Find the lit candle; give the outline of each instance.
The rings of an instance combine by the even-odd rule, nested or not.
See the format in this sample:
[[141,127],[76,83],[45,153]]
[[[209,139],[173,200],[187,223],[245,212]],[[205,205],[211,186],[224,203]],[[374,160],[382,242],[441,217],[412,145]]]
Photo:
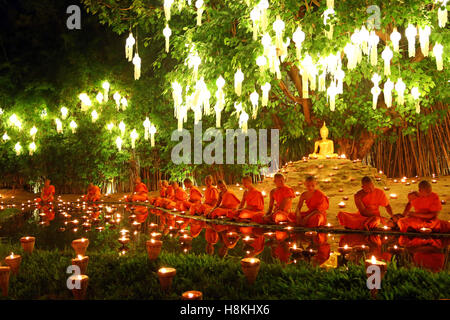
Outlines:
[[72,241],[72,247],[75,251],[77,255],[85,256],[86,251],[89,244],[89,240],[85,238],[80,238],[82,239],[77,239]]
[[437,183],[437,180],[436,179],[432,179],[431,182],[433,183]]
[[183,235],[183,236],[179,238],[180,242],[183,243],[191,243],[193,239],[192,237],[186,234]]
[[[86,295],[88,285],[89,277],[86,275],[73,275],[69,277],[69,281],[71,281],[74,285],[74,288],[71,290],[74,296],[75,301],[76,300],[84,300]],[[74,284],[76,283],[80,283],[79,287]],[[78,287],[79,289],[76,288]]]
[[[370,266],[374,265],[379,267],[380,269],[380,275],[382,279],[387,269],[387,265],[384,261],[380,261],[375,258],[376,257],[372,255],[371,259],[366,259],[365,262],[365,269],[367,270],[369,266]],[[367,276],[371,276],[372,275],[372,271],[371,273],[367,273]]]
[[157,232],[152,232],[150,235],[152,239],[156,240],[160,240],[162,236],[162,234]]
[[264,232],[264,237],[270,240],[275,238],[275,233],[273,232],[266,232],[265,234]]
[[146,247],[149,260],[156,260],[158,257],[160,253],[162,245],[162,241],[153,239],[146,241]]
[[32,253],[34,249],[35,241],[35,237],[25,236],[27,237],[22,237],[20,240],[23,250],[27,253]]
[[295,243],[293,246],[289,248],[290,252],[294,254],[298,254],[302,252],[304,250],[300,247],[297,247]]
[[260,260],[256,258],[244,258],[241,260],[241,264],[242,270],[246,277],[249,284],[253,284],[255,281],[259,271],[260,267]]
[[187,291],[182,294],[182,300],[202,300],[202,292],[198,291]]
[[398,195],[394,193],[391,193],[390,196],[391,199],[397,199],[398,197]]
[[162,290],[165,291],[169,290],[172,284],[173,278],[175,277],[176,273],[176,268],[164,267],[158,270],[158,276],[160,284]]
[[340,208],[345,208],[346,205],[345,202],[341,201],[341,203],[340,201],[338,205],[339,207]]
[[432,229],[430,228],[422,227],[421,229],[420,227],[420,232],[423,233],[431,233]]
[[352,250],[352,247],[351,247],[346,244],[345,243],[344,247],[339,247],[338,250],[340,253],[344,255],[348,253]]
[[343,199],[344,200],[346,201],[350,198],[348,196],[344,196]]
[[89,257],[87,256],[78,255],[76,258],[72,259],[72,265],[75,265],[79,267],[80,268],[80,272],[83,276],[84,275],[86,274],[89,260]]
[[4,261],[5,261],[5,264],[9,266],[12,274],[17,274],[19,273],[19,270],[22,259],[20,255],[15,255],[12,251],[11,255],[7,256]]

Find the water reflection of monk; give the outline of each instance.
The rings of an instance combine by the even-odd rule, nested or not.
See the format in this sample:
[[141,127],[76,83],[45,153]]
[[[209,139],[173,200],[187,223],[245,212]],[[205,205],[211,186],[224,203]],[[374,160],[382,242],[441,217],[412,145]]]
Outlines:
[[445,262],[446,258],[445,251],[448,246],[450,242],[448,238],[441,239],[437,239],[427,238],[429,239],[414,237],[416,238],[410,238],[406,236],[399,236],[399,244],[407,249],[411,254],[415,265],[423,268],[428,269],[434,272],[438,272],[444,270]]

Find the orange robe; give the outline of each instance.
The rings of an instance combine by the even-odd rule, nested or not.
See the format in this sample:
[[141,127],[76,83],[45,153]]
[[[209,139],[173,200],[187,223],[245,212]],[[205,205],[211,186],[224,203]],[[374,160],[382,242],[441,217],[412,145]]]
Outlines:
[[165,193],[164,197],[160,197],[156,199],[154,205],[160,207],[166,207],[167,204],[174,198],[175,194],[174,188],[172,186],[168,186],[165,191]]
[[185,208],[181,211],[188,210],[194,205],[201,204],[201,200],[203,196],[200,190],[196,186],[192,186],[189,191],[189,199],[184,201],[182,205],[180,204],[179,206]]
[[213,208],[217,201],[219,197],[219,192],[217,188],[213,186],[211,186],[206,189],[205,194],[205,200],[203,204],[199,203],[192,205],[190,209],[191,214],[199,214],[203,215],[207,213]]
[[231,191],[226,191],[222,196],[222,198],[220,206],[214,210],[211,214],[211,218],[215,218],[221,216],[227,216],[231,218],[234,217],[233,210],[237,208],[239,206],[240,202],[240,201],[235,194]]
[[47,186],[49,187],[44,187],[43,192],[43,198],[37,198],[36,201],[39,202],[52,202],[54,201],[55,187],[52,185]]
[[161,187],[159,191],[159,197],[153,197],[149,198],[149,200],[150,204],[155,205],[156,205],[157,201],[161,201],[158,199],[162,199],[166,197],[166,187]]
[[[259,223],[263,223],[262,218],[264,215],[264,201],[263,197],[262,192],[254,188],[248,191],[244,200],[247,206],[246,208],[242,210],[239,214],[239,219],[250,219],[254,222]],[[248,206],[251,206],[255,209],[248,209]]]
[[[386,207],[389,203],[389,202],[385,194],[381,189],[376,188],[373,192],[366,194],[362,199],[364,206],[371,212],[378,217],[369,225],[369,229],[375,229],[382,220],[380,214],[379,207],[381,206]],[[343,212],[339,212],[337,216],[340,224],[345,227],[352,229],[364,229],[364,223],[370,218],[362,215],[358,212],[354,213]]]
[[[327,221],[327,215],[326,211],[329,207],[329,201],[327,196],[321,191],[317,189],[314,193],[313,196],[305,201],[307,208],[308,206],[308,211],[301,211],[300,213],[303,218],[308,215],[315,210],[319,210],[319,213],[313,215],[308,219],[303,227],[312,228],[318,227],[326,225]],[[293,213],[289,215],[289,219],[292,223],[296,221],[295,213]]]
[[174,197],[165,202],[165,208],[171,210],[176,209],[180,211],[182,211],[186,210],[184,203],[187,199],[187,195],[183,188],[179,187],[178,189],[174,191]]
[[99,187],[97,186],[93,186],[89,188],[87,193],[84,197],[85,200],[94,202],[100,200],[101,196],[101,192]]
[[[406,217],[399,219],[398,226],[401,232],[407,232],[408,228],[412,228],[413,230],[418,231],[423,227],[432,229],[433,232],[444,232],[442,233],[450,232],[450,223],[439,219],[437,217],[433,219],[426,219],[414,217]],[[413,207],[415,212],[417,213],[438,212],[442,210],[442,205],[440,201],[439,197],[436,193],[432,192],[429,196],[423,197],[420,196],[410,202]]]
[[295,198],[295,193],[293,189],[287,186],[284,186],[280,188],[276,188],[274,192],[273,193],[273,197],[275,202],[275,206],[273,218],[274,222],[278,223],[279,222],[288,220],[288,215],[290,214],[291,206],[292,208],[292,203],[281,210],[281,208],[280,207],[284,199],[291,198]]
[[148,200],[148,191],[147,186],[143,183],[142,182],[135,186],[134,193],[131,197],[127,197],[127,201],[138,202],[143,202],[147,200]]

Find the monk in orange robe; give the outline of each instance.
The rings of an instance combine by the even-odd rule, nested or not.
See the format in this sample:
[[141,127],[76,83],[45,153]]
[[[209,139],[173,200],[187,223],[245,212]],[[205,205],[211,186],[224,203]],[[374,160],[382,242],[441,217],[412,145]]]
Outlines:
[[171,210],[175,209],[180,211],[184,211],[187,209],[184,205],[187,199],[187,195],[183,188],[179,186],[178,182],[174,181],[171,184],[171,185],[173,189],[173,196],[165,201],[163,206],[167,209]]
[[359,229],[372,230],[378,227],[379,223],[387,219],[381,217],[379,209],[380,206],[385,208],[388,214],[392,217],[394,216],[392,209],[386,196],[382,190],[375,187],[370,177],[366,176],[362,178],[362,189],[355,194],[354,199],[356,205],[358,209],[358,213],[339,212],[337,216],[340,224],[349,229]]
[[[295,212],[295,220],[293,220],[293,215],[289,216],[290,221],[295,221],[296,224],[303,227],[312,228],[323,226],[327,223],[327,215],[326,211],[329,207],[329,201],[327,197],[321,190],[317,189],[317,180],[312,176],[308,176],[305,181],[304,184],[307,190],[301,194],[299,202],[297,208]],[[305,211],[301,211],[304,202],[306,204],[309,210]]]
[[252,178],[249,176],[245,176],[242,181],[242,183],[246,190],[244,194],[239,207],[234,213],[234,218],[241,219],[249,219],[253,222],[259,223],[263,223],[264,209],[264,201],[262,193],[253,186],[252,182]]
[[137,177],[135,181],[135,186],[133,194],[127,197],[127,201],[130,202],[143,202],[147,200],[148,200],[148,190],[147,186],[143,183],[142,182],[140,177]]
[[[397,224],[401,232],[407,232],[409,228],[414,231],[418,231],[422,228],[430,228],[434,232],[444,232],[442,233],[450,232],[450,223],[439,219],[437,217],[439,213],[443,208],[438,195],[432,191],[432,186],[428,181],[424,180],[418,184],[419,191],[408,194],[408,199],[409,201],[404,210],[403,215],[404,217],[398,220]],[[410,211],[414,207],[414,212]]]
[[158,182],[159,196],[160,197],[150,197],[149,199],[149,203],[153,205],[156,205],[157,202],[166,197],[166,191],[168,186],[168,182],[165,180],[161,180]]
[[219,191],[220,189],[219,197],[216,204],[214,208],[207,212],[206,217],[211,218],[216,218],[222,216],[226,216],[230,218],[234,217],[233,213],[240,203],[240,201],[237,197],[233,192],[228,190],[226,184],[223,180],[219,180],[217,184]]
[[201,201],[203,196],[201,192],[198,188],[198,187],[194,186],[192,180],[188,178],[186,178],[183,182],[186,189],[189,190],[189,197],[187,200],[183,201],[182,207],[183,207],[182,211],[186,210],[190,210],[191,207],[197,205],[201,205]]
[[166,186],[165,191],[164,197],[159,197],[155,200],[154,205],[158,207],[165,207],[168,203],[174,199],[175,193],[175,191],[172,185],[172,181],[169,185],[169,182],[165,181],[164,185]]
[[83,199],[86,201],[90,201],[92,202],[99,201],[101,197],[101,192],[99,187],[94,185],[91,183],[90,183],[87,190],[87,194],[83,196]]
[[[277,172],[274,177],[274,181],[276,188],[272,189],[270,193],[270,198],[269,207],[264,219],[265,222],[274,222],[276,223],[284,221],[288,221],[288,216],[290,212],[292,206],[292,202],[295,197],[295,193],[293,189],[285,185],[285,179],[283,175]],[[275,202],[275,208],[273,207]]]
[[41,197],[36,199],[36,202],[43,204],[49,203],[54,201],[55,189],[55,187],[49,183],[52,182],[48,179],[46,179],[44,183],[44,186],[41,192]]
[[205,193],[205,200],[203,204],[199,203],[192,205],[190,209],[191,214],[197,214],[204,215],[209,212],[213,208],[214,208],[218,200],[219,196],[219,190],[214,186],[213,185],[213,179],[211,175],[208,175],[205,179],[206,190]]

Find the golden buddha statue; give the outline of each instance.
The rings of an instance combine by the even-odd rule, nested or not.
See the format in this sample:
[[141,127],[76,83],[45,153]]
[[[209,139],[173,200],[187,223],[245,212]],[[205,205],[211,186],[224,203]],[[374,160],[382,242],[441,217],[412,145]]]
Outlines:
[[315,142],[315,146],[313,154],[308,155],[311,158],[323,159],[332,158],[336,158],[339,156],[338,155],[334,153],[334,144],[332,140],[327,139],[329,132],[329,131],[324,122],[323,126],[320,130],[320,135],[322,139]]

